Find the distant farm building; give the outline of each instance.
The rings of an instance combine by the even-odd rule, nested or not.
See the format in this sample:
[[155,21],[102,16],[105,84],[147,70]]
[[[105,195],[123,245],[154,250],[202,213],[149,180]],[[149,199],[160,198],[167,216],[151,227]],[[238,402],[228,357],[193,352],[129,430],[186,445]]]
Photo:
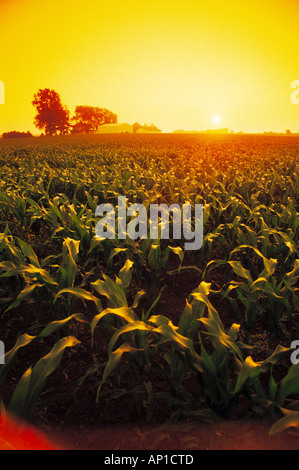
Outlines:
[[110,124],[105,124],[98,127],[97,133],[133,133],[133,126],[126,123],[108,123]]
[[102,125],[98,127],[97,133],[152,133],[159,133],[163,132],[159,129],[153,124],[149,125],[145,124],[143,126],[136,122],[132,125],[131,125],[127,123],[111,123]]
[[153,124],[152,123],[149,127],[146,123],[142,126],[138,123],[133,124],[134,133],[159,133],[163,132],[159,129]]

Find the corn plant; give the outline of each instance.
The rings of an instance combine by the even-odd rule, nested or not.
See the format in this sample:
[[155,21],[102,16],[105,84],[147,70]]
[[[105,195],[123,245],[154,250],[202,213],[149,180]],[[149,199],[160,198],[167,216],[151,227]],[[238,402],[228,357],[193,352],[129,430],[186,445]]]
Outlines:
[[[39,360],[33,367],[29,367],[24,373],[20,379],[12,395],[8,405],[5,406],[9,412],[26,420],[31,420],[41,395],[46,385],[47,377],[55,371],[60,363],[66,348],[72,348],[81,343],[73,336],[68,336],[57,340],[50,352]],[[75,314],[63,320],[53,322],[49,324],[36,336],[30,335],[25,333],[19,336],[13,348],[5,354],[5,361],[4,365],[0,366],[0,388],[4,382],[20,349],[26,347],[31,343],[41,341],[42,345],[44,339],[50,336],[68,324],[74,321],[84,323],[88,323],[83,314]]]
[[[19,292],[15,300],[9,306],[6,311],[16,308],[23,302],[27,300],[33,300],[39,303],[48,300],[50,296],[54,302],[57,292],[64,288],[74,286],[78,269],[77,265],[80,241],[67,238],[63,242],[61,255],[55,258],[61,258],[60,264],[53,264],[53,257],[51,256],[46,259],[39,261],[33,249],[21,239],[17,239],[19,247],[16,246],[13,238],[9,238],[8,232],[3,234],[1,245],[5,254],[6,261],[0,262],[1,278],[4,279],[12,278],[18,280]],[[71,299],[67,298],[62,302],[53,304],[53,316],[67,316],[71,313],[72,307]]]
[[[298,364],[294,364],[289,368],[284,376],[278,382],[275,378],[275,365],[279,363],[280,358],[284,356],[290,352],[289,348],[285,348],[278,345],[274,352],[265,360],[255,364],[258,371],[252,378],[250,386],[248,388],[248,393],[252,401],[252,406],[255,412],[264,416],[268,416],[274,423],[270,430],[270,434],[281,432],[290,427],[294,426],[298,426],[298,401],[294,397],[298,396],[299,392],[299,371]],[[264,373],[268,378],[268,384],[264,379]]]
[[[238,308],[240,303],[243,307],[245,314],[244,322],[249,333],[261,316],[266,316],[269,320],[269,327],[272,333],[276,330],[285,314],[290,318],[291,312],[290,299],[292,295],[296,302],[297,296],[293,286],[296,282],[297,276],[297,261],[295,262],[294,269],[285,275],[279,283],[274,276],[277,265],[277,259],[267,259],[257,248],[247,245],[241,245],[231,252],[231,258],[235,254],[252,250],[262,262],[264,267],[254,281],[249,270],[245,268],[240,261],[228,261],[214,260],[207,264],[207,271],[217,265],[229,265],[233,273],[237,276],[238,280],[231,280],[227,287],[223,287],[222,294],[224,298],[229,298],[233,307],[238,313],[239,317],[242,318],[242,309]],[[235,297],[230,296],[235,291]],[[288,281],[290,279],[292,287]]]

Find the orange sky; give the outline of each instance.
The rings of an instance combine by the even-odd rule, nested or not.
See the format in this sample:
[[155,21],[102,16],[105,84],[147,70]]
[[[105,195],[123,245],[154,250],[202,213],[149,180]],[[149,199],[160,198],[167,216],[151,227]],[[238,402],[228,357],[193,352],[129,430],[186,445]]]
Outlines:
[[[0,133],[12,130],[38,132],[33,125],[35,110],[31,104],[34,94],[41,88],[54,88],[73,114],[76,105],[89,105],[105,107],[118,114],[118,122],[155,124],[167,133],[177,129],[202,130],[215,127],[226,127],[234,131],[257,132],[266,130],[299,132],[299,104],[291,103],[291,83],[299,79],[299,0],[217,0],[213,1],[193,0],[104,1],[100,0],[0,0],[0,40],[1,48],[0,79],[5,85],[5,104],[0,104]],[[212,122],[215,116],[222,118],[218,124]]]

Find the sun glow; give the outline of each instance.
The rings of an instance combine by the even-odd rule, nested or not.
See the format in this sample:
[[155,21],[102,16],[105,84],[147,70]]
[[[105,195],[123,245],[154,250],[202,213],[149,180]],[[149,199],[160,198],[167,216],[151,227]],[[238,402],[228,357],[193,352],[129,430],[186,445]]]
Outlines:
[[219,116],[214,116],[212,120],[214,124],[216,124],[220,123],[221,119],[221,117]]

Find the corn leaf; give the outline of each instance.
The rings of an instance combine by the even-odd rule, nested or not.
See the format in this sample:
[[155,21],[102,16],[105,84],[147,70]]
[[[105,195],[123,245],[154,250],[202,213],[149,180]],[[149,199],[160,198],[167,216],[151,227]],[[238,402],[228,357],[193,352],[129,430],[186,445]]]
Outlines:
[[291,428],[295,428],[299,429],[299,412],[282,408],[280,408],[281,410],[285,415],[285,416],[279,419],[271,428],[269,432],[271,436],[284,431],[287,429]]
[[22,334],[17,340],[13,348],[5,354],[5,364],[0,366],[0,385],[2,384],[5,379],[6,376],[8,371],[12,364],[19,349],[26,346],[30,343],[35,339],[35,336],[31,336],[27,334]]
[[8,411],[29,421],[32,417],[41,393],[45,386],[47,377],[55,371],[61,361],[65,348],[70,347],[74,347],[80,343],[76,338],[69,336],[57,341],[50,353],[40,359],[34,367],[29,369],[24,373],[15,390],[10,403],[8,407]]

